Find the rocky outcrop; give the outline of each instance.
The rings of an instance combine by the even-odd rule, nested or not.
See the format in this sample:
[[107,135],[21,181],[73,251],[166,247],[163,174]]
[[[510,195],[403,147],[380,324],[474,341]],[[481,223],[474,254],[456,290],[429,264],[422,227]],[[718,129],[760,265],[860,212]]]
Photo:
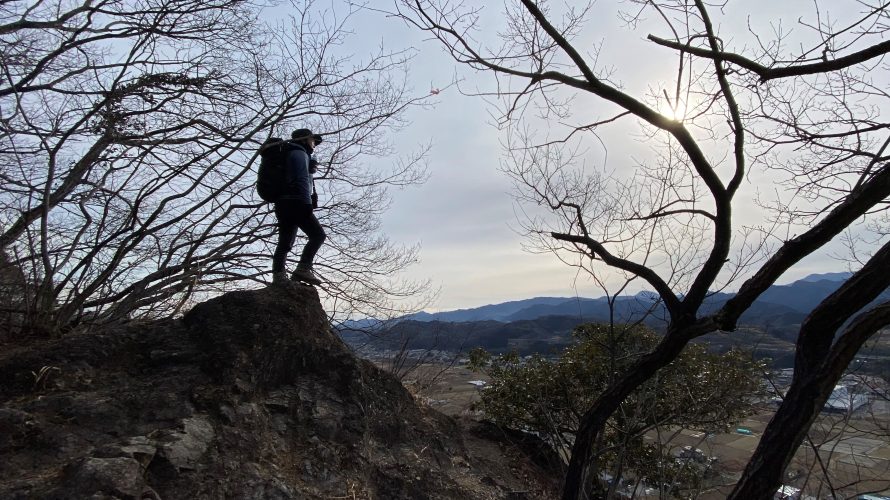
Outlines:
[[68,336],[59,340],[4,350],[0,361],[0,498],[241,499],[309,498],[440,499],[550,498],[555,495],[557,473],[531,457],[539,448],[512,444],[502,433],[478,423],[457,421],[417,404],[397,380],[370,363],[356,358],[330,329],[314,288],[294,286],[228,293],[196,306],[182,319],[127,326],[97,334]]

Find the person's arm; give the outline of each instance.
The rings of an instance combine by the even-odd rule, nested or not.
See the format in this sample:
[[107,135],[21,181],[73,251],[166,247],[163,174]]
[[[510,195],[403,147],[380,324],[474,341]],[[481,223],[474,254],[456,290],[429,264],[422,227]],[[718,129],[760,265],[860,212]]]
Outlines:
[[285,164],[285,182],[288,188],[288,192],[294,193],[298,193],[301,188],[308,181],[309,173],[309,164],[308,155],[300,149],[295,148],[288,152]]

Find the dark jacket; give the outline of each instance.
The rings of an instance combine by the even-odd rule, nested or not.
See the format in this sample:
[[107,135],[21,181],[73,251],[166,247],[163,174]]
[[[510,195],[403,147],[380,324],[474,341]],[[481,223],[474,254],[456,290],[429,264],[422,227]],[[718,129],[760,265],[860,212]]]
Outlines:
[[311,204],[312,184],[312,177],[310,171],[310,157],[303,145],[291,143],[292,147],[286,156],[284,177],[286,186],[284,193],[279,198],[279,200],[296,200],[302,203]]

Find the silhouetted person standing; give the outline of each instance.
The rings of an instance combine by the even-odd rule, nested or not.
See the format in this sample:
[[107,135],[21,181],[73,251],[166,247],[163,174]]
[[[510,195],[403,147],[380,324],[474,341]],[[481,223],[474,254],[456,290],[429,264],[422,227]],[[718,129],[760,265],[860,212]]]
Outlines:
[[304,247],[297,267],[291,276],[292,280],[318,285],[322,282],[313,274],[313,259],[326,238],[325,232],[314,214],[312,175],[315,171],[316,162],[311,156],[316,145],[322,142],[322,137],[308,129],[298,129],[293,132],[290,142],[293,146],[287,154],[285,164],[285,192],[275,201],[275,212],[278,222],[278,242],[273,258],[273,283],[278,284],[288,283],[288,279],[285,267],[286,258],[293,246],[298,229],[302,230],[309,239]]

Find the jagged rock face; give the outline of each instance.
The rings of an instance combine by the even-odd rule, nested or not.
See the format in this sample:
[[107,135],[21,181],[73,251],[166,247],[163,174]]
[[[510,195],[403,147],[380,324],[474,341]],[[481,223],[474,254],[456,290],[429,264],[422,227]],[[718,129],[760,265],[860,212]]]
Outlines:
[[197,306],[181,320],[169,320],[5,350],[0,361],[0,498],[243,499],[308,498],[550,498],[554,496],[558,474],[535,464],[521,448],[509,444],[481,424],[458,422],[417,404],[397,380],[358,358],[332,333],[314,288],[294,286],[228,293]]

